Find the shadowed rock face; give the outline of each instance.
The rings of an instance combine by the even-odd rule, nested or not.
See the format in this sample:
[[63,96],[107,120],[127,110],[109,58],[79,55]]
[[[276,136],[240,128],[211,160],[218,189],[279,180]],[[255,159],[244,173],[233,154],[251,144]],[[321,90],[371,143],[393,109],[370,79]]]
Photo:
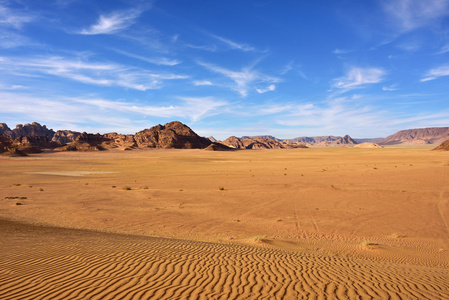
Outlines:
[[0,123],[0,135],[5,135],[11,137],[13,136],[13,132],[11,130],[7,125],[6,123]]
[[139,148],[157,148],[200,149],[205,148],[212,143],[210,140],[199,136],[187,126],[177,121],[176,121],[165,124],[164,126],[160,125],[155,126],[149,129],[146,129],[135,134],[134,138]]
[[396,133],[387,137],[378,144],[384,145],[405,144],[430,144],[441,143],[449,138],[449,127],[435,127],[433,128],[412,129],[399,131]]
[[18,124],[15,129],[12,130],[12,135],[11,137],[15,139],[21,136],[25,137],[34,136],[43,136],[48,138],[51,140],[53,137],[55,133],[53,130],[49,129],[44,125],[43,126],[36,122],[30,123],[32,124],[27,123],[25,124],[26,125]]
[[277,149],[300,148],[307,148],[305,145],[297,143],[286,142],[282,142],[269,138],[268,139],[262,138],[244,138],[240,139],[234,136],[232,136],[221,143],[235,149]]
[[445,141],[440,144],[440,145],[433,149],[434,150],[438,150],[449,151],[449,139]]
[[327,136],[305,137],[298,137],[290,140],[290,141],[298,143],[305,143],[318,146],[325,146],[346,145],[354,145],[358,143],[348,135],[343,136],[345,137],[335,136]]
[[81,133],[79,132],[68,130],[59,130],[58,129],[52,138],[52,141],[57,143],[64,144],[72,142],[74,142],[79,135],[81,135]]

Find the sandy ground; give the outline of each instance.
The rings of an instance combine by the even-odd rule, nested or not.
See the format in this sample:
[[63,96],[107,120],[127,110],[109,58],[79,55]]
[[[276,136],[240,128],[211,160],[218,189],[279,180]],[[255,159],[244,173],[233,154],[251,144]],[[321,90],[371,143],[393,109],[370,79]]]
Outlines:
[[219,152],[196,150],[169,150],[45,153],[23,158],[0,158],[0,299],[326,299],[388,298],[393,299],[449,299],[449,154],[424,148],[395,148],[377,149],[336,148]]

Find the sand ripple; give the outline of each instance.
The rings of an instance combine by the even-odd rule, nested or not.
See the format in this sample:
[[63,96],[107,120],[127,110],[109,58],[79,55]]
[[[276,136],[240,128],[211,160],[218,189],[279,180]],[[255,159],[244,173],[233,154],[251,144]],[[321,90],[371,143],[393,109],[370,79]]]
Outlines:
[[38,227],[1,221],[0,299],[319,299],[357,299],[361,298],[384,299],[449,299],[449,271],[445,268],[430,267],[355,259],[333,256],[314,255],[254,246],[235,245],[99,233],[79,230]]

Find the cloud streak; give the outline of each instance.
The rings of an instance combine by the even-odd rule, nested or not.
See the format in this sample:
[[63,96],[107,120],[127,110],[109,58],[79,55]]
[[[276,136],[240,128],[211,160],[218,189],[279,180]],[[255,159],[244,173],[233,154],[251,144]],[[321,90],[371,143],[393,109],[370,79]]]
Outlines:
[[338,78],[333,80],[332,87],[335,88],[345,90],[345,91],[354,89],[361,88],[369,84],[374,84],[382,82],[384,77],[386,73],[383,69],[379,68],[366,68],[354,67],[349,70],[345,76]]
[[440,66],[440,67],[429,70],[426,74],[425,77],[420,80],[422,82],[434,80],[444,76],[449,76],[449,64],[447,64]]
[[107,15],[100,15],[96,23],[92,25],[88,28],[82,30],[78,32],[79,34],[88,35],[109,34],[113,34],[125,29],[130,26],[134,24],[142,12],[141,10],[135,9],[130,9],[132,10],[117,11]]
[[188,76],[165,72],[158,73],[139,68],[125,66],[113,63],[93,62],[85,61],[78,59],[71,59],[55,56],[49,57],[36,57],[25,60],[22,59],[0,58],[0,68],[6,72],[25,73],[29,75],[33,75],[46,74],[84,83],[103,86],[118,86],[143,91],[151,89],[158,89],[162,87],[164,81],[168,80],[183,79],[189,78]]
[[[239,93],[242,97],[246,97],[248,95],[249,91],[255,89],[253,85],[266,83],[271,84],[267,91],[276,89],[273,83],[276,83],[280,81],[280,79],[272,76],[266,75],[257,71],[253,70],[253,66],[248,66],[243,68],[239,71],[235,71],[231,70],[212,64],[198,61],[197,63],[207,69],[213,72],[220,74],[224,76],[233,82],[229,87],[233,90]],[[223,86],[227,86],[224,83]]]
[[0,2],[0,26],[3,27],[12,27],[16,29],[20,29],[21,28],[23,24],[31,22],[35,19],[31,16],[14,10],[9,9],[8,7],[4,6]]
[[216,35],[212,35],[210,36],[222,42],[230,47],[231,49],[236,50],[240,50],[245,52],[254,51],[255,51],[255,48],[247,44],[239,43],[233,41]]
[[446,0],[386,0],[381,2],[384,10],[390,17],[394,23],[401,32],[406,32],[428,25],[435,20],[449,14],[449,2]]

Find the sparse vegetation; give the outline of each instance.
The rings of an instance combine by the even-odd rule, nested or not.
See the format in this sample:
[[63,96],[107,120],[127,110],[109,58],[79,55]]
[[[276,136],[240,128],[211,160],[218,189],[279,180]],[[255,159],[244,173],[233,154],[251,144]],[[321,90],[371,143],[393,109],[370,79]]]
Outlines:
[[363,241],[362,244],[365,248],[372,249],[379,245],[379,244],[374,242],[368,241]]
[[39,191],[41,191],[41,192],[45,190],[42,188],[40,188]]
[[277,222],[281,222],[283,220],[281,218],[277,218],[276,220]]
[[220,190],[222,191],[226,189],[223,187],[219,187],[219,191]]
[[131,187],[127,186],[126,186],[121,189],[123,190],[132,190]]
[[16,202],[16,206],[23,205],[21,202]]
[[116,188],[115,184],[114,186],[113,184],[112,188]]
[[391,236],[394,238],[402,238],[405,236],[398,233],[393,233]]
[[22,185],[19,183],[14,183],[16,184],[12,184],[12,186],[18,187]]

